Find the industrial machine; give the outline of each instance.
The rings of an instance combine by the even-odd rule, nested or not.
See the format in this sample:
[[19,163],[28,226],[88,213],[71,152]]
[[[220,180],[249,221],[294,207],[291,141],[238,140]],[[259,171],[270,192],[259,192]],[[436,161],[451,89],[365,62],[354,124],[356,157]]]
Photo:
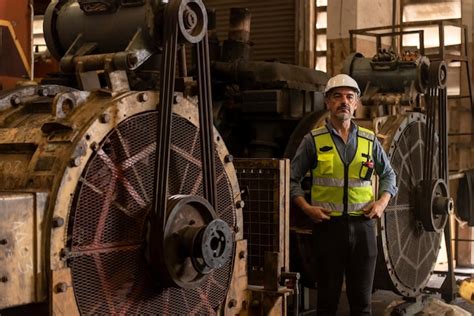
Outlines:
[[215,29],[215,14],[211,10],[209,17],[211,69],[213,88],[214,114],[216,126],[222,134],[232,154],[238,157],[291,157],[285,151],[293,151],[297,148],[287,148],[287,144],[298,145],[300,138],[291,135],[303,118],[314,112],[324,111],[323,91],[329,77],[326,73],[305,67],[282,63],[277,61],[261,61],[251,60],[251,43],[250,39],[251,29],[251,14],[248,9],[240,8],[231,8],[229,15],[229,31],[228,38],[221,43],[217,37]]
[[[288,218],[279,211],[289,206],[287,190],[271,196],[265,193],[288,187],[288,161],[275,161],[260,165],[246,161],[233,161],[233,157],[292,157],[303,135],[324,122],[325,115],[322,91],[329,75],[298,66],[249,60],[249,13],[244,10],[231,11],[232,33],[221,49],[213,31],[212,13],[209,17],[200,0],[173,0],[166,4],[156,0],[72,0],[52,2],[45,13],[45,37],[50,51],[60,62],[62,73],[46,79],[43,84],[1,92],[0,99],[0,263],[0,310],[34,303],[42,305],[46,313],[65,314],[262,314],[279,313],[287,307],[284,298],[292,291],[282,285],[287,278],[299,279],[288,271],[289,256],[263,252],[258,243],[283,252],[287,249]],[[381,51],[372,60],[356,54],[347,59],[346,72],[354,77],[364,91],[365,113],[358,113],[359,123],[376,131],[398,175],[399,195],[393,199],[379,225],[379,257],[376,280],[376,288],[391,289],[409,298],[420,294],[433,270],[443,233],[452,205],[447,184],[446,117],[446,66],[413,53],[401,56]],[[314,286],[310,233],[301,214],[292,213],[293,270],[301,271],[304,285]],[[193,44],[196,68],[190,68],[197,80],[189,78],[185,45]],[[267,235],[252,235],[252,228],[271,220]],[[263,281],[264,287],[249,286],[249,279]],[[272,209],[270,204],[276,200],[280,206]],[[451,279],[447,278],[446,287],[452,287]],[[213,117],[219,132],[212,126]]]
[[[379,289],[388,289],[410,298],[418,297],[426,285],[433,271],[437,259],[442,237],[449,215],[453,210],[453,202],[449,193],[447,159],[447,98],[446,91],[447,67],[442,60],[431,60],[423,55],[424,49],[408,50],[398,54],[382,47],[382,37],[399,35],[381,31],[374,32],[377,54],[369,59],[355,52],[345,60],[344,71],[357,81],[363,92],[357,118],[358,124],[375,130],[397,174],[399,193],[391,202],[378,226],[379,256],[375,285]],[[321,72],[275,62],[249,61],[250,45],[248,41],[250,14],[245,10],[233,9],[230,14],[229,37],[220,47],[217,38],[213,37],[211,70],[213,75],[216,123],[232,153],[238,156],[292,158],[303,136],[310,131],[324,123],[327,116],[324,105],[322,90],[329,76]],[[291,269],[301,272],[301,283],[309,287],[316,287],[315,265],[312,248],[311,224],[300,210],[291,210]],[[455,286],[452,276],[446,279],[446,295],[451,297]],[[409,33],[416,33],[422,36],[422,31],[403,31]],[[215,91],[226,92],[219,96]],[[242,124],[249,127],[242,131]]]
[[[281,299],[291,291],[280,289],[281,264],[274,264],[274,286],[268,289],[256,288],[257,294],[249,294],[247,283],[247,245],[243,238],[242,199],[233,162],[219,133],[213,128],[206,10],[200,0],[173,0],[168,3],[152,0],[80,0],[51,2],[45,14],[45,37],[50,51],[60,62],[62,73],[47,80],[45,84],[4,91],[0,95],[1,126],[0,145],[1,167],[0,200],[0,309],[2,314],[35,303],[32,309],[54,314],[151,314],[159,315],[207,314],[280,314],[284,304]],[[196,45],[196,80],[186,76],[183,42]],[[273,262],[271,253],[268,262]]]

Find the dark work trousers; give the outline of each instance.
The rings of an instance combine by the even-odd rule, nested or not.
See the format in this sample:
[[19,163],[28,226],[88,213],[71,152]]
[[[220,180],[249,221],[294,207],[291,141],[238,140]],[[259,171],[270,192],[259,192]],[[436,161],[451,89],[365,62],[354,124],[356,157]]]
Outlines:
[[343,216],[339,217],[333,217],[329,220],[314,225],[313,234],[315,241],[315,249],[317,264],[317,316],[328,315],[336,315],[339,300],[344,277],[346,285],[346,291],[352,315],[371,315],[371,297],[377,254],[376,229],[376,221],[368,219],[363,216]]

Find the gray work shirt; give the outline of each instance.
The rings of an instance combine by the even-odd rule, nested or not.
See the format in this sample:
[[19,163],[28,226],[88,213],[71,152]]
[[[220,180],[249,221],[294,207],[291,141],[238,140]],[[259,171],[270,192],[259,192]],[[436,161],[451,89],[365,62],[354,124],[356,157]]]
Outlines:
[[[317,156],[314,139],[311,133],[307,133],[304,137],[296,152],[295,156],[291,162],[290,189],[291,198],[298,196],[304,196],[304,192],[301,186],[301,181],[308,171],[317,167]],[[375,170],[379,177],[379,193],[388,192],[393,197],[398,191],[396,184],[396,175],[379,141],[375,138],[372,156],[375,166]],[[342,157],[340,157],[344,164],[348,164],[355,154],[357,143],[357,127],[355,123],[351,121],[351,128],[347,143],[346,143],[334,128],[330,122],[327,122],[326,126],[331,135],[333,141]]]

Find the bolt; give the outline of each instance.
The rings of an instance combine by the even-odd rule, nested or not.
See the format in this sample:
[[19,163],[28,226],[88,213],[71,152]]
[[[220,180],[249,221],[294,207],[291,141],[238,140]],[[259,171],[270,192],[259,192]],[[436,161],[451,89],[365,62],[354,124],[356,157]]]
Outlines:
[[21,100],[19,96],[15,95],[13,95],[10,100],[11,105],[14,106],[18,106],[21,102]]
[[108,123],[110,120],[110,115],[107,113],[103,113],[100,117],[100,122],[103,123]]
[[97,151],[99,150],[99,146],[96,142],[92,142],[90,146],[90,147],[93,151]]
[[3,284],[4,283],[8,282],[8,277],[6,276],[2,276],[0,280]]
[[243,208],[245,205],[244,201],[241,200],[236,202],[236,207],[239,208]]
[[138,101],[141,102],[146,102],[148,99],[148,94],[146,93],[140,93],[138,96]]
[[237,301],[235,299],[231,299],[228,304],[228,308],[232,308],[236,306],[237,305]]
[[130,68],[131,68],[135,67],[138,62],[139,61],[137,56],[135,55],[137,54],[131,53],[129,55],[128,53],[127,60],[128,64]]
[[63,226],[64,224],[64,219],[61,217],[54,217],[52,221],[52,224],[53,228],[58,228]]
[[67,291],[68,285],[66,283],[62,282],[61,282],[57,284],[56,284],[55,288],[57,293],[63,293]]
[[64,259],[68,257],[69,255],[69,250],[65,248],[63,248],[61,249],[59,254],[62,259]]
[[175,104],[180,103],[182,101],[182,97],[180,95],[176,95],[173,97],[174,103]]
[[8,242],[6,238],[5,239],[1,239],[0,241],[0,245],[6,245]]
[[80,165],[81,161],[80,157],[75,157],[77,158],[71,158],[70,162],[70,166],[72,167],[76,167]]
[[239,252],[239,257],[240,259],[244,259],[246,255],[245,250],[244,252],[243,250]]
[[229,163],[233,162],[233,156],[231,154],[227,154],[229,155],[226,155],[224,159],[225,163]]
[[39,96],[47,96],[49,92],[47,88],[39,88],[37,92]]

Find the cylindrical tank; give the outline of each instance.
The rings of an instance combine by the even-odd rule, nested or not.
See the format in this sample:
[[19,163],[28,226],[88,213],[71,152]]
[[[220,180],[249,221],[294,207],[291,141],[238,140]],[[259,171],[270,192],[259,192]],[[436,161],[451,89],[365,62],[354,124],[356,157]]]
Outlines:
[[[157,15],[161,1],[159,0],[149,0],[147,1],[135,1],[135,5],[122,5],[114,12],[102,12],[92,13],[84,12],[77,1],[59,1],[50,5],[45,12],[44,25],[44,32],[46,43],[50,52],[57,60],[61,59],[73,44],[78,44],[89,43],[96,54],[125,51],[130,42],[139,29],[142,35],[149,41],[147,44],[158,44]],[[76,39],[79,43],[75,43]]]
[[374,87],[378,88],[377,92],[384,93],[402,93],[413,84],[418,93],[424,93],[426,89],[428,76],[429,64],[429,60],[425,57],[421,57],[415,60],[409,60],[405,61],[400,58],[389,55],[392,58],[381,58],[377,59],[371,58],[365,58],[361,53],[353,53],[345,60],[344,65],[343,72],[354,78],[357,82],[362,92],[369,87]]

